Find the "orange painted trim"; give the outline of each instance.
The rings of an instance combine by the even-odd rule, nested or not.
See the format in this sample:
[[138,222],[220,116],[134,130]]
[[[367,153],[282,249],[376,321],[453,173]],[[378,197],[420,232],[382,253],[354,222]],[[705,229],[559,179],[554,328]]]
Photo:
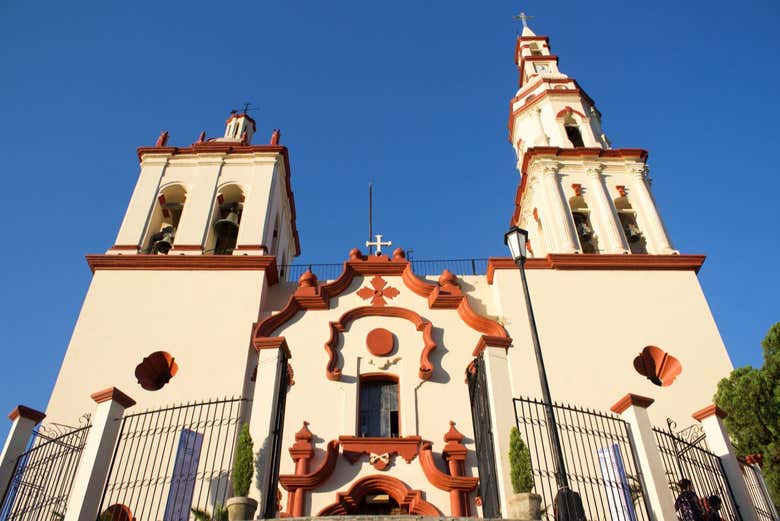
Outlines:
[[[327,445],[324,459],[318,468],[310,473],[302,475],[279,475],[279,484],[287,491],[294,491],[300,489],[312,489],[316,488],[327,480],[333,472],[336,466],[339,453],[340,442],[332,439]],[[294,517],[299,517],[304,514],[301,512]]]
[[614,413],[621,414],[631,406],[635,406],[643,408],[648,408],[655,400],[651,398],[639,395],[628,393],[613,405],[610,409]]
[[[614,270],[618,271],[633,270],[641,271],[670,270],[692,270],[698,273],[707,256],[702,255],[664,255],[642,254],[550,254],[543,258],[532,258],[526,260],[525,269],[587,270]],[[518,269],[514,262],[511,258],[497,258],[493,257],[488,260],[487,273],[486,277],[489,284],[493,283],[496,270],[513,270]]]
[[566,106],[565,108],[560,111],[556,114],[556,118],[560,118],[568,114],[574,113],[584,119],[589,119],[584,114],[576,110],[569,106]]
[[338,366],[339,358],[336,346],[340,345],[339,338],[340,334],[346,331],[351,322],[360,318],[373,316],[402,318],[411,322],[415,326],[416,330],[422,332],[423,340],[423,346],[420,358],[419,377],[424,380],[429,379],[433,373],[434,367],[430,359],[430,354],[437,346],[432,336],[432,323],[425,320],[417,313],[407,308],[364,306],[349,310],[342,315],[337,322],[329,322],[330,336],[324,347],[328,357],[328,362],[326,366],[326,377],[332,381],[340,381],[343,372]]
[[125,408],[128,408],[136,404],[135,400],[134,400],[115,387],[111,387],[91,394],[90,397],[98,404],[108,401],[116,401]]
[[281,154],[284,161],[286,190],[291,212],[290,221],[296,249],[296,256],[301,254],[300,243],[296,222],[296,208],[290,180],[291,173],[288,150],[286,146],[278,145],[249,145],[232,142],[206,142],[195,142],[189,147],[138,147],[137,152],[138,158],[141,162],[145,154],[188,155],[202,153],[247,154],[268,152]]
[[279,281],[276,263],[276,258],[272,256],[244,256],[222,255],[149,255],[145,254],[131,255],[117,255],[94,254],[84,256],[93,274],[97,270],[119,270],[198,271],[206,270],[225,271],[264,271],[270,286],[275,284]]
[[253,345],[257,351],[268,349],[279,349],[283,351],[288,359],[292,357],[285,337],[281,336],[279,337],[263,337],[256,339],[253,343]]
[[[395,437],[396,438],[384,437],[371,437],[339,436],[339,442],[342,448],[344,456],[352,465],[364,455],[378,454],[399,455],[409,464],[417,456],[422,438],[419,436]],[[383,467],[378,470],[383,470]]]
[[[475,477],[459,476],[453,476],[438,469],[434,460],[432,452],[432,444],[429,442],[424,442],[419,452],[420,462],[424,472],[430,483],[440,490],[446,491],[459,490],[457,491],[469,492],[476,489],[479,479]],[[458,517],[463,514],[457,513],[451,514]]]
[[482,335],[479,339],[475,348],[472,353],[472,356],[478,356],[488,347],[497,347],[507,349],[511,346],[512,339],[507,336],[500,336]]
[[201,251],[203,248],[203,246],[199,244],[191,245],[177,245],[175,243],[171,251],[177,251],[175,250],[184,251]]
[[722,419],[727,417],[727,413],[716,405],[712,404],[700,410],[693,413],[692,416],[694,419],[700,422],[705,419],[714,415]]
[[23,405],[19,405],[11,411],[8,416],[9,420],[14,421],[18,418],[22,418],[32,420],[36,425],[42,421],[46,417],[45,413],[41,412]]
[[338,492],[334,503],[322,509],[316,516],[342,516],[356,513],[359,508],[364,497],[371,493],[386,493],[402,508],[412,515],[435,517],[441,516],[441,512],[432,504],[425,501],[421,490],[413,490],[401,481],[388,475],[370,475],[355,482],[347,492]]

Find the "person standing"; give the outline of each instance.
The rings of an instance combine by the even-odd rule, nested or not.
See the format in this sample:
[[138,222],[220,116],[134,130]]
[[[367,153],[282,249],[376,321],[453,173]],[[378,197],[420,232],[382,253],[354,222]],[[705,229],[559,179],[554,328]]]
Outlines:
[[692,482],[686,478],[682,478],[678,484],[680,492],[675,501],[675,507],[678,517],[681,521],[704,521],[701,508],[699,502],[699,498],[692,488]]

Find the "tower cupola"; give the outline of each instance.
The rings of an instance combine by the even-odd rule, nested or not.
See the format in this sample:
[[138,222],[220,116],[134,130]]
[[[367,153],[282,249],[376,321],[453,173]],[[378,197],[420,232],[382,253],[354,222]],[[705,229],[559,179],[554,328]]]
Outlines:
[[232,141],[243,142],[246,144],[251,144],[252,138],[256,130],[256,122],[245,112],[240,113],[234,110],[226,122],[225,136],[217,141]]

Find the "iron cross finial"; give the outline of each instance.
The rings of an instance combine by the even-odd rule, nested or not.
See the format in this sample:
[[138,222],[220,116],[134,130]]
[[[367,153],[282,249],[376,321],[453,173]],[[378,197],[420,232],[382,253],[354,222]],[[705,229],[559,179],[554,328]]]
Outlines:
[[513,16],[513,19],[521,21],[523,28],[528,28],[528,26],[527,21],[534,17],[528,15],[524,12],[521,12],[517,15]]

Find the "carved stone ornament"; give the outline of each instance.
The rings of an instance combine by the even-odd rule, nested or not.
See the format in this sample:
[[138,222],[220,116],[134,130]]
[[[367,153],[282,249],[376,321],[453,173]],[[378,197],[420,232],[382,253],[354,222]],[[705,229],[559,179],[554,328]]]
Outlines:
[[381,276],[377,275],[372,278],[370,282],[371,288],[367,287],[364,287],[357,291],[358,296],[365,300],[371,298],[371,305],[376,306],[385,306],[387,303],[385,299],[386,298],[392,299],[399,295],[399,290],[393,287],[387,285],[387,283]]
[[661,386],[668,386],[672,384],[677,376],[682,373],[682,366],[678,360],[658,347],[654,346],[646,346],[634,360],[633,364],[636,371],[650,380],[655,384]]

